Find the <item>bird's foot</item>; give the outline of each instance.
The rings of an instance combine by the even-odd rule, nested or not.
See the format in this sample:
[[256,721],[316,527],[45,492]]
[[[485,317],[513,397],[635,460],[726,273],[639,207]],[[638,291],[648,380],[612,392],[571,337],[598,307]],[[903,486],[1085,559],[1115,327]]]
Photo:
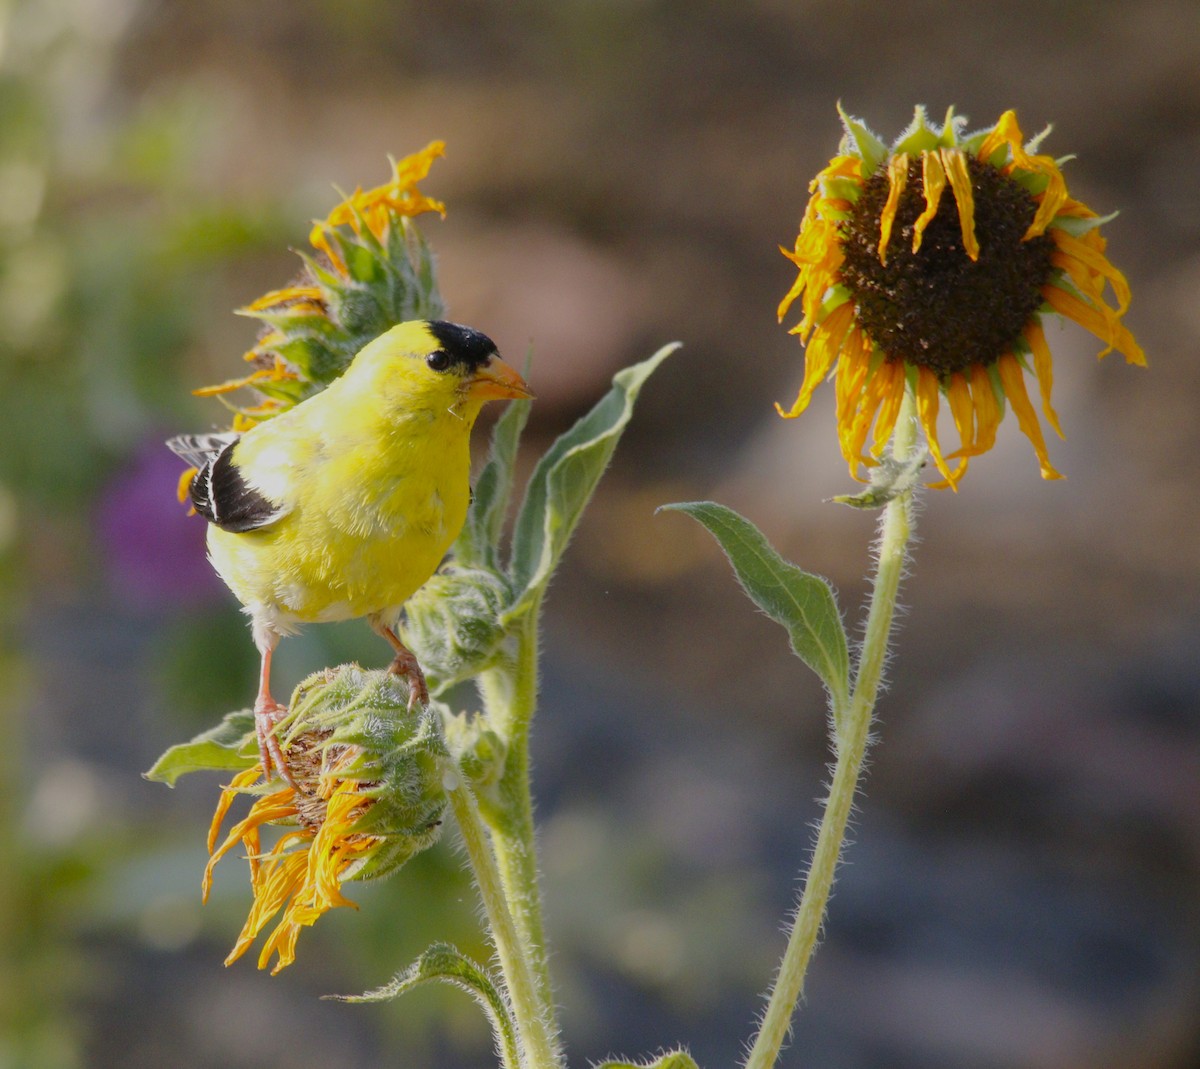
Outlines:
[[288,712],[288,708],[272,701],[260,701],[255,704],[255,731],[262,765],[264,782],[271,780],[273,768],[294,790],[299,791],[298,785],[289,769],[281,746],[276,734],[276,727]]
[[397,645],[395,657],[388,668],[388,672],[404,679],[408,682],[410,689],[408,708],[411,712],[416,704],[427,705],[429,701],[429,691],[423,671],[415,655],[405,647]]

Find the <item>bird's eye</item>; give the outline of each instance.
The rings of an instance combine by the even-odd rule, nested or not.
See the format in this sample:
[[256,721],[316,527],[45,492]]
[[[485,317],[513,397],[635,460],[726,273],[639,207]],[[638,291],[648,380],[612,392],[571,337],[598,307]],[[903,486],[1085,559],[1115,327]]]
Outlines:
[[450,355],[444,350],[436,350],[427,356],[426,361],[428,367],[437,372],[445,371],[450,366],[451,360]]

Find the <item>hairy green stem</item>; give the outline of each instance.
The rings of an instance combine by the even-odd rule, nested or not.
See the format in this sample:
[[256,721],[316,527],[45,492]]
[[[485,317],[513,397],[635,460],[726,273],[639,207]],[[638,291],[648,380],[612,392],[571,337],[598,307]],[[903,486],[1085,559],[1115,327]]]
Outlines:
[[516,637],[516,651],[511,663],[489,670],[480,677],[479,686],[492,727],[508,742],[504,773],[499,784],[501,815],[489,821],[501,885],[512,912],[527,960],[531,963],[543,1016],[551,1025],[551,1037],[558,1054],[556,1015],[543,925],[530,776],[529,739],[537,699],[540,598],[522,619]]
[[553,1037],[553,1023],[546,1017],[527,949],[519,933],[502,884],[501,875],[476,801],[460,770],[452,766],[448,771],[448,795],[465,845],[484,906],[490,931],[511,1002],[522,1069],[559,1069],[561,1064]]
[[[789,1032],[794,1011],[802,993],[805,975],[821,930],[861,773],[880,684],[912,527],[911,489],[888,501],[881,524],[877,564],[863,645],[859,655],[854,685],[844,720],[834,728],[835,767],[812,859],[786,947],[761,1024],[745,1064],[747,1069],[772,1069]],[[901,462],[910,455],[915,443],[914,407],[910,393],[905,395],[892,443],[892,455]]]

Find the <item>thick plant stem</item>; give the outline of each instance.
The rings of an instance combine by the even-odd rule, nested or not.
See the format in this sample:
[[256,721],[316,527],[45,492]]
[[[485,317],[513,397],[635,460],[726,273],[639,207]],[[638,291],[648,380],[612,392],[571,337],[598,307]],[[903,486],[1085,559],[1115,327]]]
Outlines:
[[[863,645],[860,652],[854,685],[845,718],[835,732],[836,762],[812,860],[786,947],[758,1033],[746,1062],[746,1069],[772,1069],[789,1032],[794,1011],[802,993],[805,974],[821,930],[863,764],[883,669],[912,527],[911,493],[909,489],[887,503],[881,524],[877,564]],[[912,452],[915,436],[914,408],[910,393],[901,408],[892,445],[893,456],[901,462]]]
[[488,818],[501,885],[532,968],[543,1015],[550,1025],[552,1042],[557,1042],[556,1016],[543,926],[530,776],[529,737],[537,700],[539,600],[524,617],[517,635],[517,645],[512,662],[485,672],[480,679],[480,688],[492,727],[507,741],[505,771],[498,787],[502,802],[498,816]]
[[484,906],[490,931],[511,1002],[522,1069],[559,1069],[560,1063],[553,1039],[553,1025],[545,1016],[533,969],[505,896],[499,870],[491,850],[488,834],[474,797],[458,769],[448,769],[448,794],[471,864]]

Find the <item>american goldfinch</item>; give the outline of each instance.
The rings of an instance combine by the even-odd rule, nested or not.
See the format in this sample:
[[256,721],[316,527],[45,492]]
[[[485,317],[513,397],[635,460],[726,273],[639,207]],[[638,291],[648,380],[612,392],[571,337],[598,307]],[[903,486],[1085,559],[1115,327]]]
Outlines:
[[362,348],[343,375],[321,392],[246,432],[175,437],[166,444],[197,470],[188,490],[192,505],[208,522],[208,557],[250,617],[261,668],[254,713],[264,779],[275,769],[291,780],[273,727],[287,710],[270,696],[270,659],[281,636],[295,634],[299,624],[364,618],[396,651],[389,670],[410,682],[411,703],[428,701],[428,689],[418,661],[393,630],[404,603],[431,576],[462,528],[469,503],[469,433],[485,401],[533,397],[524,379],[498,356],[494,342],[477,330],[441,321],[412,321],[398,325]]

